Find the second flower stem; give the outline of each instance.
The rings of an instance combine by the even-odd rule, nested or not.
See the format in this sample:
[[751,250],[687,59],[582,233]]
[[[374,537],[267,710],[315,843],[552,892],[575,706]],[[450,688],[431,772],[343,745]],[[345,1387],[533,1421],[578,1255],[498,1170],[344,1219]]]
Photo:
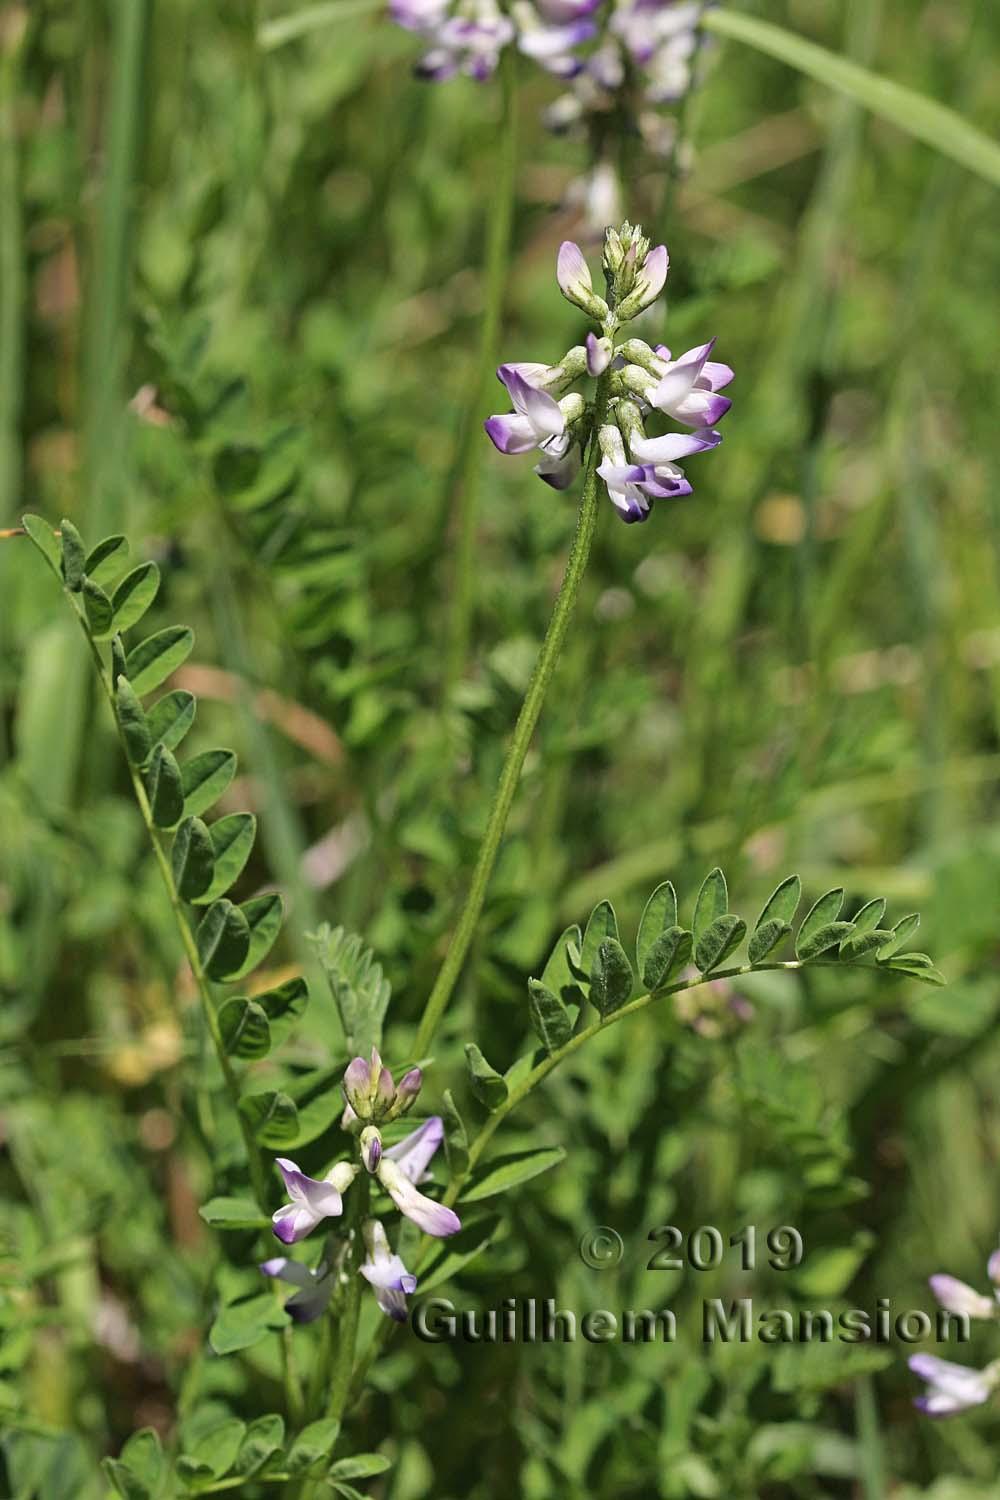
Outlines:
[[575,536],[555,604],[503,765],[462,913],[442,966],[426,1004],[414,1044],[414,1056],[425,1057],[438,1024],[454,990],[476,930],[525,759],[551,681],[562,650],[591,551],[597,520],[600,484],[596,471],[599,454],[597,434],[607,409],[610,374],[606,371],[597,384],[592,432],[584,472],[583,489]]

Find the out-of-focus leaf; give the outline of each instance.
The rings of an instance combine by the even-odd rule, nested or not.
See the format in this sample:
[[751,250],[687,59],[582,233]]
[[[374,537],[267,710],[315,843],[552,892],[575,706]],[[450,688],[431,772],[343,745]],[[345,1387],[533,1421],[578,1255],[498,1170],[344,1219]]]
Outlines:
[[193,648],[194,640],[193,632],[187,627],[178,625],[167,627],[138,643],[126,656],[125,673],[137,695],[142,697],[158,686],[186,660]]
[[476,1170],[460,1194],[461,1201],[467,1203],[480,1201],[515,1188],[557,1165],[565,1158],[565,1150],[561,1147],[552,1147],[513,1153],[495,1158]]
[[191,693],[181,689],[174,689],[161,697],[147,712],[147,720],[152,744],[162,743],[166,749],[174,750],[181,742],[194,721],[196,710],[196,701]]
[[244,1096],[240,1101],[239,1108],[250,1124],[256,1139],[263,1145],[278,1148],[289,1146],[296,1141],[298,1133],[298,1111],[294,1102],[287,1094],[281,1091],[267,1091]]
[[159,586],[159,570],[155,562],[148,561],[133,569],[116,588],[111,602],[113,611],[114,628],[118,633],[123,634],[138,623],[155,599]]
[[649,897],[640,920],[636,942],[636,954],[637,970],[640,976],[644,976],[646,961],[653,944],[667,931],[677,925],[678,904],[675,889],[669,880],[658,885]]
[[219,1011],[219,1024],[227,1054],[246,1059],[258,1059],[267,1055],[271,1048],[271,1038],[267,1015],[259,1004],[244,997],[232,997],[225,1002]]
[[195,756],[184,765],[182,773],[185,802],[185,812],[189,815],[201,815],[213,805],[231,783],[237,768],[237,757],[231,750],[215,749],[202,752]]
[[714,868],[706,877],[699,891],[696,901],[692,927],[696,949],[703,936],[714,922],[728,913],[728,893],[725,878],[720,868]]
[[474,1095],[486,1108],[492,1111],[501,1105],[508,1097],[508,1086],[504,1078],[487,1062],[478,1046],[473,1043],[467,1043],[465,1047],[469,1084]]
[[250,947],[250,930],[245,913],[226,898],[220,898],[207,909],[197,929],[196,938],[200,960],[212,979],[223,979],[232,977],[245,961]]
[[209,1224],[217,1228],[235,1230],[253,1228],[266,1228],[271,1223],[253,1200],[230,1197],[217,1197],[210,1200],[200,1207],[199,1214]]
[[211,883],[214,869],[214,848],[208,828],[199,818],[186,816],[180,824],[175,835],[171,853],[172,871],[178,891],[183,899],[190,901],[203,894]]

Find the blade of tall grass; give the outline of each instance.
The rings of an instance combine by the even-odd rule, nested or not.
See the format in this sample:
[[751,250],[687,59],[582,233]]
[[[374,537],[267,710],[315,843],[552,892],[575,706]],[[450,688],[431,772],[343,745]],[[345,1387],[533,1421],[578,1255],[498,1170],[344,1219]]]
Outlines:
[[991,183],[1000,185],[1000,145],[958,113],[919,92],[873,72],[846,58],[769,22],[721,9],[708,12],[702,23],[709,32],[750,45],[826,85],[847,94],[886,121],[952,159]]
[[27,11],[13,9],[0,19],[0,517],[13,520],[21,504],[21,419],[27,289],[22,245],[24,236],[16,110],[21,71],[20,61],[28,23]]
[[145,87],[145,57],[151,0],[118,0],[112,10],[109,100],[105,122],[105,167],[98,204],[97,219],[85,295],[89,309],[84,350],[83,419],[85,485],[84,524],[94,534],[123,529],[125,499],[124,450],[128,425],[123,376],[127,342],[127,305],[132,242],[133,204],[144,118],[149,103]]
[[257,30],[258,45],[264,50],[273,50],[314,30],[360,15],[383,9],[383,0],[328,0],[328,2],[314,5],[288,15],[263,22]]

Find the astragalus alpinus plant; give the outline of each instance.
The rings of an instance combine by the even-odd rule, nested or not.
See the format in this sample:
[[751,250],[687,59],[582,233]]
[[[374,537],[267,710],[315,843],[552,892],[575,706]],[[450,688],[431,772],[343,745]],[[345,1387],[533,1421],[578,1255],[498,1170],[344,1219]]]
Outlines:
[[[255,820],[241,813],[203,820],[233,779],[236,757],[225,748],[177,758],[196,711],[193,695],[177,688],[151,698],[193,649],[192,631],[174,624],[136,641],[133,633],[158,591],[158,571],[150,562],[122,574],[129,547],[119,535],[88,548],[68,520],[57,533],[37,516],[25,516],[24,528],[59,583],[85,637],[198,998],[198,1033],[209,1041],[216,1063],[178,1062],[176,1087],[216,1190],[200,1207],[203,1221],[234,1248],[219,1260],[206,1311],[206,1348],[221,1361],[273,1345],[279,1352],[285,1407],[242,1420],[210,1401],[185,1411],[181,1437],[163,1445],[152,1427],[138,1431],[106,1465],[107,1479],[124,1500],[231,1491],[311,1496],[320,1485],[353,1500],[356,1481],[388,1469],[388,1453],[352,1451],[352,1412],[367,1385],[378,1389],[385,1337],[408,1318],[410,1297],[434,1289],[487,1251],[504,1217],[498,1199],[561,1163],[572,1143],[497,1154],[493,1139],[513,1111],[565,1060],[608,1029],[654,1005],[661,1012],[664,1049],[694,1024],[720,1035],[751,1023],[751,1013],[720,998],[719,982],[757,973],[859,968],[940,983],[929,957],[902,948],[918,923],[912,914],[887,927],[881,898],[845,918],[841,888],[820,895],[797,926],[802,884],[794,874],[781,882],[759,914],[740,960],[748,923],[730,910],[726,879],[714,868],[695,895],[689,918],[670,881],[660,883],[648,898],[630,957],[608,900],[562,933],[540,975],[527,982],[525,1021],[535,1040],[501,1072],[476,1040],[466,1042],[467,1087],[486,1117],[465,1121],[450,1090],[442,1088],[440,1112],[416,1116],[421,1103],[437,1088],[431,1045],[469,953],[525,756],[569,622],[592,544],[602,491],[625,521],[636,522],[692,489],[677,460],[717,446],[732,370],[710,359],[711,342],[680,355],[622,334],[663,292],[668,255],[628,222],[605,237],[605,295],[596,293],[583,255],[570,243],[558,253],[558,286],[597,326],[555,364],[506,364],[498,372],[515,409],[487,421],[488,436],[503,453],[541,452],[535,472],[558,492],[583,476],[577,531],[553,615],[510,745],[461,917],[409,1048],[382,1036],[391,994],[381,969],[361,939],[325,927],[313,939],[339,1015],[347,1056],[314,1058],[308,1068],[269,1054],[291,1035],[308,999],[298,975],[275,988],[232,994],[266,954],[278,932],[283,904],[273,891],[236,904],[225,895],[247,863]],[[366,1286],[383,1319],[366,1343],[359,1342]],[[431,1168],[444,1144],[448,1171],[435,1182]],[[595,382],[591,396],[568,388],[585,379]],[[266,1062],[268,1088],[258,1088],[254,1072]],[[689,431],[649,433],[668,420]],[[701,990],[706,1004],[672,1002]]]

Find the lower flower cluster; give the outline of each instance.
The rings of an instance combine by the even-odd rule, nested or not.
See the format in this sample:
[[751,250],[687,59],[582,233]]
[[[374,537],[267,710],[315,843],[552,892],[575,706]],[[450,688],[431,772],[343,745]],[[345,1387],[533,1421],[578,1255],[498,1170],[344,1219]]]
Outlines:
[[[928,1390],[913,1403],[926,1415],[938,1418],[958,1414],[985,1403],[1000,1387],[1000,1358],[981,1369],[961,1365],[926,1354],[917,1354],[909,1360],[909,1368],[926,1383]],[[931,1276],[929,1285],[937,1300],[946,1311],[972,1320],[995,1321],[1000,1318],[1000,1248],[989,1259],[987,1273],[993,1285],[993,1296],[983,1294],[953,1276],[942,1274]]]
[[[357,1137],[359,1161],[338,1161],[321,1180],[308,1177],[291,1159],[277,1158],[289,1201],[275,1212],[272,1219],[275,1236],[288,1246],[306,1237],[324,1220],[343,1216],[344,1196],[360,1172],[367,1171],[379,1184],[397,1209],[427,1234],[443,1238],[456,1233],[462,1226],[454,1211],[420,1192],[417,1186],[428,1179],[427,1166],[443,1140],[443,1121],[432,1115],[395,1146],[383,1149],[380,1125],[406,1112],[417,1099],[422,1080],[418,1068],[408,1072],[397,1088],[374,1048],[370,1061],[356,1057],[346,1070],[343,1084],[345,1099],[343,1127]],[[319,1263],[314,1269],[286,1256],[269,1259],[259,1267],[266,1274],[294,1285],[298,1289],[284,1306],[295,1321],[310,1322],[321,1314],[335,1291],[349,1247],[349,1238],[332,1236]],[[368,1219],[361,1225],[367,1254],[358,1271],[370,1283],[382,1312],[399,1321],[406,1320],[406,1297],[416,1289],[417,1281],[390,1247],[384,1225],[377,1219]]]

